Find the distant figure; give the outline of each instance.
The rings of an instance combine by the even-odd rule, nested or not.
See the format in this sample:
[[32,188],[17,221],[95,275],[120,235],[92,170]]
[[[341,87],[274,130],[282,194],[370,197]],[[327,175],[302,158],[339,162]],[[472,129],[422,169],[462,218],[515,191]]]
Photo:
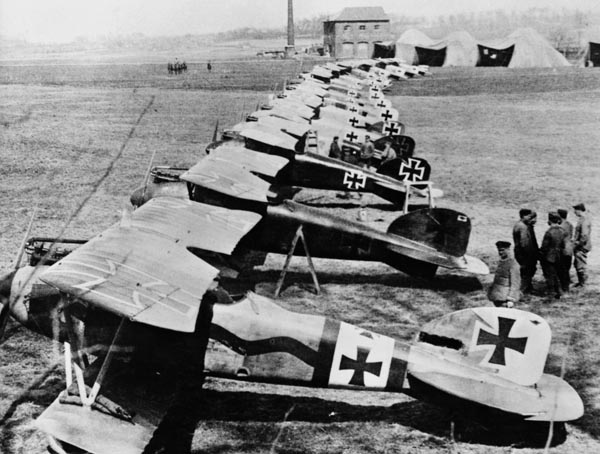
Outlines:
[[338,142],[339,138],[338,136],[335,136],[330,146],[329,151],[329,157],[336,159],[342,159],[342,153]]
[[534,229],[534,226],[537,220],[537,214],[530,209],[524,208],[519,211],[520,220],[513,226],[514,255],[516,260],[520,266],[522,289],[524,293],[531,293],[533,289],[532,281],[536,271],[539,253],[539,249]]
[[375,148],[373,143],[371,140],[369,135],[365,135],[365,141],[361,147],[360,154],[361,166],[367,170],[371,167],[372,163],[373,156],[375,155]]
[[185,61],[183,61],[181,65],[182,69],[183,72],[187,72],[187,65]]
[[210,73],[212,69],[212,65],[210,61],[208,61],[207,66],[207,71]]
[[566,233],[560,226],[561,218],[557,212],[549,212],[548,217],[548,223],[549,227],[544,236],[540,250],[540,259],[544,276],[546,280],[548,292],[557,299],[561,297],[563,291],[560,278],[562,275],[562,257],[565,246],[565,241]]
[[575,229],[575,233],[573,238],[574,244],[574,264],[579,282],[574,287],[584,287],[587,281],[587,256],[592,247],[591,240],[591,221],[586,213],[585,204],[581,203],[574,206],[573,205],[574,211],[578,219]]
[[520,297],[521,282],[519,265],[510,253],[511,242],[506,241],[497,241],[496,245],[500,259],[495,273],[493,282],[488,291],[488,299],[497,307],[505,307],[512,308],[519,301]]
[[558,209],[557,212],[561,218],[562,221],[560,225],[565,232],[565,246],[562,255],[561,275],[560,277],[561,285],[563,292],[568,292],[571,283],[570,272],[573,260],[574,246],[573,240],[574,228],[572,224],[567,220],[568,212],[566,209]]

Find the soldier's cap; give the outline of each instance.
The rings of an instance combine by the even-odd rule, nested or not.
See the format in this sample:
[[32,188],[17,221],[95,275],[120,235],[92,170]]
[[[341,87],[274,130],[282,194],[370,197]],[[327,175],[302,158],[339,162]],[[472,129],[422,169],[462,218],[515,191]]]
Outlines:
[[585,205],[582,203],[580,203],[575,205],[572,207],[576,210],[582,211],[586,211]]
[[498,250],[503,249],[507,249],[511,247],[511,243],[507,241],[498,241],[495,243]]
[[339,139],[339,136],[334,136],[333,138],[334,140]]
[[562,222],[562,219],[558,213],[554,211],[552,211],[548,213],[548,221],[552,223],[558,223]]
[[523,208],[519,210],[519,215],[521,218],[527,216],[531,215],[534,212],[530,209],[526,208]]
[[565,209],[557,209],[557,212],[562,219],[566,219],[568,215],[568,211]]

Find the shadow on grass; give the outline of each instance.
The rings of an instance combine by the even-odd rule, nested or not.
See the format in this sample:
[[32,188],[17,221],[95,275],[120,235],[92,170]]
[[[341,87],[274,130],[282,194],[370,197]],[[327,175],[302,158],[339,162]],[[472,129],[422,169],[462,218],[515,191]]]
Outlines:
[[[477,277],[468,275],[450,274],[439,274],[430,280],[410,276],[400,272],[380,274],[374,273],[352,273],[320,271],[317,266],[317,277],[320,285],[334,284],[341,285],[348,285],[375,284],[394,287],[442,291],[455,291],[463,294],[482,290],[483,286]],[[280,275],[281,270],[266,270],[252,269],[241,274],[238,279],[232,280],[222,279],[223,286],[234,293],[240,293],[246,290],[252,290],[259,283],[272,283],[274,289]],[[313,289],[313,282],[308,267],[305,272],[288,271],[286,274],[283,289],[293,285],[308,289]]]
[[[225,392],[207,390],[205,396],[206,400],[211,403],[202,413],[202,421],[253,422],[282,422],[287,413],[287,420],[319,424],[354,423],[382,423],[399,424],[438,437],[450,439],[451,418],[450,412],[418,401],[413,401],[384,406],[374,406],[354,405],[344,402],[327,400],[311,397],[295,397],[271,394],[260,394],[249,392]],[[538,448],[544,446],[548,434],[547,425],[537,425],[533,423],[523,423],[504,426],[496,420],[490,421],[488,426],[476,421],[455,419],[455,436],[458,441],[485,445]],[[563,425],[555,428],[554,445],[564,442],[566,433]],[[219,453],[221,448],[216,447],[203,452]]]

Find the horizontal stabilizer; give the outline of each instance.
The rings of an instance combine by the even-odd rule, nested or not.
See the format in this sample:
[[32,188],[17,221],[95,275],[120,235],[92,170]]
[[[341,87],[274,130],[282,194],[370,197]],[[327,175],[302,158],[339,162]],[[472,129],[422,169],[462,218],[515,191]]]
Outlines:
[[429,246],[440,252],[457,257],[465,256],[471,230],[471,223],[469,217],[454,210],[442,208],[425,208],[408,213],[396,219],[388,228],[388,233],[398,235]]
[[[551,332],[547,322],[540,316],[520,310],[494,307],[481,307],[454,312],[426,324],[419,333],[416,345],[435,350],[444,358],[456,364],[485,371],[488,375],[494,375],[520,385],[529,386],[534,385],[542,376],[550,344]],[[415,364],[415,372],[427,372],[431,368],[424,364]]]

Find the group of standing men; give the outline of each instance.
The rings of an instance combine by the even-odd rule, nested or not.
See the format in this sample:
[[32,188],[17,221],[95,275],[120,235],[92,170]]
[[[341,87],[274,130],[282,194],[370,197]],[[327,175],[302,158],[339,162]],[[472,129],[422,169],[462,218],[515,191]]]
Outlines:
[[533,210],[524,208],[519,211],[519,221],[513,226],[514,260],[509,253],[511,243],[504,241],[496,242],[500,258],[494,281],[487,295],[496,305],[513,306],[519,299],[521,292],[525,294],[534,292],[532,282],[539,262],[546,281],[548,294],[557,299],[570,290],[570,268],[574,265],[578,281],[574,287],[584,287],[587,281],[587,256],[591,249],[591,221],[587,214],[585,205],[582,203],[572,206],[577,219],[575,228],[567,219],[568,210],[560,209],[548,213],[548,228],[539,247],[534,230],[538,215]]
[[[365,135],[365,142],[361,145],[359,153],[350,150],[352,149],[340,147],[338,135],[334,137],[329,149],[329,157],[345,161],[352,164],[359,165],[366,169],[370,169],[374,166],[375,147],[369,135]],[[396,158],[398,156],[391,145],[391,141],[387,141],[381,157],[381,164]]]

